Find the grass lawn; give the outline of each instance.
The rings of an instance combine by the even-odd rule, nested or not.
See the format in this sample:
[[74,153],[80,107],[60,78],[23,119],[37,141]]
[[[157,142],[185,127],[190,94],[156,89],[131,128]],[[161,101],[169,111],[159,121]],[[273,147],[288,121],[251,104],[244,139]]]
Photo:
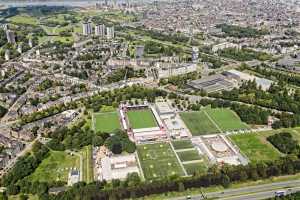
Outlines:
[[88,183],[93,182],[93,168],[92,151],[92,146],[90,145],[83,148],[80,153],[83,155],[83,180]]
[[96,113],[93,115],[93,119],[94,129],[96,131],[107,132],[111,132],[115,130],[116,129],[120,129],[121,127],[118,114],[116,113],[118,112],[106,112],[104,113]]
[[45,159],[42,162],[34,172],[34,173],[29,176],[28,178],[32,181],[42,181],[46,182],[57,181],[63,181],[67,182],[68,176],[70,169],[76,167],[78,170],[80,166],[80,160],[78,156],[73,155],[73,156],[68,154],[68,153],[61,151],[51,151],[49,156]]
[[270,143],[266,140],[266,136],[262,133],[251,133],[247,134],[243,134],[231,135],[230,137],[234,142],[240,149],[250,160],[252,162],[257,163],[261,161],[265,161],[278,159],[281,155],[279,151]]
[[179,157],[182,162],[189,161],[198,160],[202,160],[202,159],[198,152],[196,151],[198,150],[187,150],[189,151],[185,151],[177,152],[178,157]]
[[218,133],[219,131],[215,125],[213,123],[207,116],[203,111],[199,111],[201,112],[184,112],[180,113],[180,116],[188,128],[191,132],[193,136],[203,135],[215,133]]
[[207,172],[208,168],[207,164],[204,162],[197,162],[195,163],[184,164],[183,163],[184,167],[189,175],[199,174],[203,174]]
[[151,110],[149,109],[143,109],[141,110],[129,110],[127,113],[127,114],[131,128],[136,129],[145,128],[156,127],[157,125],[156,119],[155,118]]
[[165,177],[171,176],[176,174],[180,176],[184,175],[184,173],[177,159],[175,154],[170,146],[170,144],[166,143],[156,143],[154,144],[138,145],[137,148],[139,158],[144,175],[146,179],[151,180],[159,179]]
[[35,18],[28,15],[17,15],[15,16],[14,16],[8,19],[12,22],[15,23],[27,24],[32,25],[37,25],[38,23],[38,19]]
[[191,142],[190,140],[174,140],[176,141],[172,141],[172,144],[175,150],[181,149],[185,149],[192,148],[194,147]]
[[243,129],[247,129],[249,128],[247,124],[242,122],[236,113],[229,109],[224,109],[218,108],[216,109],[205,109],[205,110],[207,113],[218,126],[222,131],[231,131]]

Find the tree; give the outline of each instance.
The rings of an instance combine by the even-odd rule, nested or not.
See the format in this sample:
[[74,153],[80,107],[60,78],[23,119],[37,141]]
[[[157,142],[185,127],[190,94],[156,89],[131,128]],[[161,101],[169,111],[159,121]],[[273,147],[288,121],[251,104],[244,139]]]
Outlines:
[[100,136],[97,135],[93,137],[93,146],[96,146],[94,147],[98,146],[102,146],[104,142],[103,138]]
[[230,179],[227,175],[223,174],[221,176],[221,184],[224,188],[228,188],[230,184]]
[[140,177],[139,177],[138,173],[137,173],[133,172],[135,173],[130,173],[128,174],[125,182],[127,182],[127,185],[131,187],[132,186],[137,186],[141,181]]
[[183,192],[185,189],[184,185],[181,181],[178,185],[178,190],[179,192]]
[[28,200],[28,196],[24,194],[22,194],[19,196],[19,200]]
[[121,154],[122,152],[122,146],[120,142],[116,142],[112,144],[111,151],[115,154]]
[[113,188],[115,188],[120,186],[121,182],[119,179],[112,179],[112,184]]

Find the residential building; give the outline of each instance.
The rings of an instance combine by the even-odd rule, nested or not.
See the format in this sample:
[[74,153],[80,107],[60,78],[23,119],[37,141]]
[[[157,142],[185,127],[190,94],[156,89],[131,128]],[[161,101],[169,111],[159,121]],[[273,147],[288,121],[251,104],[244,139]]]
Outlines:
[[91,35],[92,33],[92,25],[91,21],[87,21],[89,22],[84,22],[83,25],[82,29],[83,27],[83,35],[88,36],[86,35]]
[[106,28],[104,24],[97,24],[95,27],[95,35],[98,36],[104,37],[105,35],[105,28]]
[[106,28],[107,32],[106,30],[107,34],[107,39],[111,39],[114,38],[115,33],[114,32],[114,27],[112,26],[113,27],[108,27]]
[[198,60],[199,54],[199,48],[194,46],[193,48],[192,46],[192,62],[194,62]]
[[7,30],[6,33],[8,43],[15,44],[16,42],[15,33],[13,31],[9,30]]

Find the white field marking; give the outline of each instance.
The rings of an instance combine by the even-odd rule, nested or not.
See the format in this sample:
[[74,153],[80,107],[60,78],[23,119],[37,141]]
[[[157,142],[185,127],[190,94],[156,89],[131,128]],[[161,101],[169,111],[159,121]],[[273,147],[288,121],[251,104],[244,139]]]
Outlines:
[[222,135],[223,133],[223,131],[222,130],[210,116],[204,109],[203,111],[205,114],[209,119],[215,126],[220,132]]
[[179,157],[175,151],[174,147],[173,147],[172,143],[170,143],[168,144],[172,147],[171,148],[177,159],[186,177],[188,175]]

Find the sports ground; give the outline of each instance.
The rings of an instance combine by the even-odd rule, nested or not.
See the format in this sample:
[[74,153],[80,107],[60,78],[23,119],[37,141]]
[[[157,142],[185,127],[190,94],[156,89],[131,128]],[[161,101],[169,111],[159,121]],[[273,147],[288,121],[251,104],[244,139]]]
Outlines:
[[98,131],[103,132],[108,132],[108,133],[121,128],[121,127],[118,114],[117,112],[104,112],[102,113],[94,113],[92,121],[94,130],[98,132]]
[[127,113],[128,118],[131,128],[136,129],[146,128],[157,127],[157,123],[155,118],[151,110],[149,109],[144,109],[140,110],[129,110]]
[[137,146],[137,150],[139,158],[144,175],[146,179],[151,180],[159,179],[163,177],[169,177],[167,176],[177,175],[181,176],[184,175],[183,169],[182,168],[176,156],[169,143],[154,143],[156,144],[151,144],[141,145]]
[[193,144],[192,144],[191,140],[174,140],[176,141],[172,141],[172,144],[175,150],[185,149],[189,149],[194,148]]
[[236,113],[229,109],[223,108],[218,108],[216,109],[205,109],[205,111],[212,119],[222,131],[232,131],[244,129],[248,129],[249,128],[247,124],[242,122],[238,115]]
[[201,112],[188,112],[180,113],[180,115],[187,127],[191,132],[193,136],[203,135],[208,134],[218,133],[219,131],[217,128],[206,115],[203,111],[199,111]]
[[247,129],[249,128],[247,124],[243,123],[237,115],[232,110],[228,109],[210,109],[207,108],[201,111],[191,112],[186,112],[180,113],[180,115],[182,119],[188,128],[191,132],[193,136],[196,136],[210,134],[214,134],[229,131],[239,130],[243,129]]
[[279,158],[281,154],[280,153],[273,145],[266,140],[266,136],[262,133],[250,133],[246,134],[242,134],[232,135],[230,137],[243,153],[249,158],[251,162],[256,163],[260,162],[265,161],[275,160]]

